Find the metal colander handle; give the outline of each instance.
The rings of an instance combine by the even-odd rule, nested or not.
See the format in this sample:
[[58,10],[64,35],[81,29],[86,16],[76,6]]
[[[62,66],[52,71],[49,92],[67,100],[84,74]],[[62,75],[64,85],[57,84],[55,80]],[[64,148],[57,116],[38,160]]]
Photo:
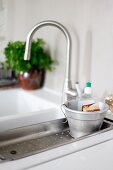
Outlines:
[[65,111],[63,107],[65,104],[62,104],[61,107],[61,109],[66,119],[66,121],[62,123],[65,123],[68,122],[67,118],[67,114],[66,116]]

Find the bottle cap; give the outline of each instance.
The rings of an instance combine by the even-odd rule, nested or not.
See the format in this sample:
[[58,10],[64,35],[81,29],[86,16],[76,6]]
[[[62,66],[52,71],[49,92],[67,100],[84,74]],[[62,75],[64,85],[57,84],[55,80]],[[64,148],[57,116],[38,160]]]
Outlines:
[[91,96],[92,91],[91,82],[86,82],[86,87],[84,89],[84,93],[86,94],[90,94]]
[[86,82],[86,87],[91,87],[91,82]]

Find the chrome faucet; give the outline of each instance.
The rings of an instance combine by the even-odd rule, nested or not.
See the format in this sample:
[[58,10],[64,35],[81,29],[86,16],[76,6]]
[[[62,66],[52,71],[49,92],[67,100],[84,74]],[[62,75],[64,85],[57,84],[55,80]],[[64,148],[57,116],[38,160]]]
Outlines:
[[67,48],[66,49],[67,54],[66,58],[67,56],[66,69],[66,73],[64,82],[63,91],[62,98],[63,96],[63,102],[68,100],[72,97],[77,96],[76,90],[71,88],[73,87],[72,86],[70,78],[70,73],[71,69],[70,71],[71,66],[70,68],[71,62],[71,38],[69,33],[67,29],[61,24],[55,21],[45,21],[41,22],[34,26],[30,32],[29,33],[27,37],[26,45],[25,50],[24,60],[30,60],[31,48],[32,39],[35,32],[42,27],[47,26],[52,26],[56,27],[62,31],[62,32],[65,36],[67,44]]

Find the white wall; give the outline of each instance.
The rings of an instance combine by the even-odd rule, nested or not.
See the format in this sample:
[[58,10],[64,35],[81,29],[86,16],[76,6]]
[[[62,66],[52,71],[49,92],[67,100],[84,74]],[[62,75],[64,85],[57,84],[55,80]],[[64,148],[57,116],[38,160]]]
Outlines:
[[[85,82],[90,80],[93,85],[95,94],[99,95],[101,97],[108,94],[113,93],[113,56],[113,0],[11,0],[9,1],[7,0],[8,14],[8,30],[7,39],[18,40],[25,40],[28,33],[32,26],[41,21],[46,20],[54,20],[58,21],[66,26],[70,33],[72,38],[72,78],[73,82],[78,81],[80,82],[82,89]],[[56,58],[58,58],[59,64],[54,72],[47,74],[46,85],[47,86],[58,91],[62,89],[63,82],[65,73],[65,64],[66,58],[65,51],[66,45],[65,38],[59,30],[50,27],[46,27],[41,30],[37,33],[38,36],[44,38],[49,45],[51,51],[51,55]]]
[[6,45],[6,38],[7,36],[6,37],[7,33],[7,20],[6,22],[7,15],[6,17],[7,13],[6,2],[5,0],[0,0],[0,61],[3,61],[4,59],[3,50]]

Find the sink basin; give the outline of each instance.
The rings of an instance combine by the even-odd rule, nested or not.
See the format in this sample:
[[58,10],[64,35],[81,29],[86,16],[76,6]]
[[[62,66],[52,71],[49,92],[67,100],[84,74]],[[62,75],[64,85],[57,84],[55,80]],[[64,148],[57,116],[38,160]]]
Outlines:
[[[74,139],[70,135],[69,127],[60,108],[60,97],[55,94],[49,90],[46,89],[28,92],[21,89],[14,89],[10,90],[4,90],[0,92],[0,100],[1,104],[0,111],[0,155],[1,161],[6,160],[14,160],[22,158],[39,153],[43,153],[45,151],[50,151],[53,149],[57,148],[57,153],[59,147],[64,147],[70,144],[72,151],[77,148],[80,150],[79,143],[83,143],[80,145],[87,148],[88,147],[101,142],[109,140],[112,138],[109,134],[110,133],[112,134],[113,128],[113,123],[108,120],[104,120],[103,127],[99,131],[83,137]],[[84,142],[85,139],[90,141],[88,142]],[[65,152],[68,152],[68,149],[65,149]],[[61,151],[59,151],[59,155],[61,156]],[[95,137],[96,139],[90,140]],[[87,144],[88,143],[88,146],[84,146]],[[97,140],[98,137],[98,142]],[[91,145],[90,142],[91,141]]]
[[55,107],[56,106],[55,104],[44,99],[39,96],[33,95],[32,93],[25,91],[21,89],[14,89],[10,90],[4,90],[0,92],[0,117],[2,117],[10,115],[14,115],[25,114],[25,113],[29,114],[29,113],[41,110],[43,110]]
[[26,91],[22,89],[18,88],[16,89],[12,89],[0,90],[0,132],[19,127],[26,126],[34,124],[51,120],[54,120],[59,118],[63,118],[64,116],[61,111],[60,106],[60,97],[55,93],[54,95],[53,91],[51,91],[46,88],[41,89],[32,91]]
[[80,138],[77,138],[75,139],[70,136],[70,133],[68,124],[65,119],[58,119],[52,121],[41,123],[30,126],[23,127],[10,130],[7,131],[3,133],[0,133],[0,159],[3,160],[14,160],[29,156],[35,154],[39,153],[64,145],[71,143],[72,143],[83,140],[85,138],[90,138],[91,136],[98,135],[105,132],[111,130],[109,129],[113,129],[113,123],[106,120],[104,120],[103,124],[100,131],[94,133],[90,135],[85,136]]

